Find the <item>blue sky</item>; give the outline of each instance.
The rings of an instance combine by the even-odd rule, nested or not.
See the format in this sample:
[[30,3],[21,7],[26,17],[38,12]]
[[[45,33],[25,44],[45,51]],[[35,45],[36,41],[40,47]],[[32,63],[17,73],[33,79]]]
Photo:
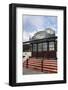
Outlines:
[[23,30],[24,28],[23,32],[24,36],[23,34],[23,39],[24,41],[28,41],[30,37],[31,37],[38,31],[45,30],[46,28],[50,28],[56,31],[54,32],[57,32],[57,17],[55,16],[40,16],[34,15],[36,16],[32,15],[23,15]]

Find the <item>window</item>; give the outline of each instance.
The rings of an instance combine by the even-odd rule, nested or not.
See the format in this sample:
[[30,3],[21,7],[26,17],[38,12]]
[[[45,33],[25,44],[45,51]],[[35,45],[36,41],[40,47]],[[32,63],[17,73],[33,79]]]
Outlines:
[[43,51],[47,51],[47,43],[43,43]]
[[33,44],[33,52],[36,52],[37,50],[37,44]]
[[49,42],[49,49],[50,51],[54,50],[54,42]]
[[32,49],[32,45],[31,44],[29,50],[31,53]]
[[42,43],[39,43],[38,46],[38,51],[41,52],[42,50]]

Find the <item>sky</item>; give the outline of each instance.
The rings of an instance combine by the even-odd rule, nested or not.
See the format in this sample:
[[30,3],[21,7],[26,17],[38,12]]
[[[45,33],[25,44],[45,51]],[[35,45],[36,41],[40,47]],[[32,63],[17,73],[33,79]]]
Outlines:
[[22,19],[23,23],[23,41],[28,41],[29,39],[30,38],[37,32],[39,31],[46,30],[46,28],[50,28],[56,31],[54,32],[57,32],[57,17],[55,16],[47,16],[33,15],[23,15],[23,21]]

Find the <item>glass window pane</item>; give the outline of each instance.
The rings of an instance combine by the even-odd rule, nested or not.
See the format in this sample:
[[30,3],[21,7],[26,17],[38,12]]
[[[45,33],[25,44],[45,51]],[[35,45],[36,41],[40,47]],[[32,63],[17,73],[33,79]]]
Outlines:
[[54,42],[49,42],[49,50],[54,50]]
[[55,47],[50,47],[49,49],[50,51],[55,49],[53,48]]
[[32,49],[32,45],[30,45],[30,48],[29,50],[31,53]]
[[43,43],[43,51],[47,51],[47,43]]
[[42,43],[39,43],[38,46],[38,50],[39,52],[42,51]]
[[37,44],[33,44],[33,52],[36,52],[37,50]]

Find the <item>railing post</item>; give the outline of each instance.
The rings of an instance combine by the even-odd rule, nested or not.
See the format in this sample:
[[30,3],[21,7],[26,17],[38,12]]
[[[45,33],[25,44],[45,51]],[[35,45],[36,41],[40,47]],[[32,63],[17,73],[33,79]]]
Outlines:
[[28,68],[28,58],[26,61],[26,68]]
[[42,58],[41,65],[41,70],[43,73],[43,60]]

